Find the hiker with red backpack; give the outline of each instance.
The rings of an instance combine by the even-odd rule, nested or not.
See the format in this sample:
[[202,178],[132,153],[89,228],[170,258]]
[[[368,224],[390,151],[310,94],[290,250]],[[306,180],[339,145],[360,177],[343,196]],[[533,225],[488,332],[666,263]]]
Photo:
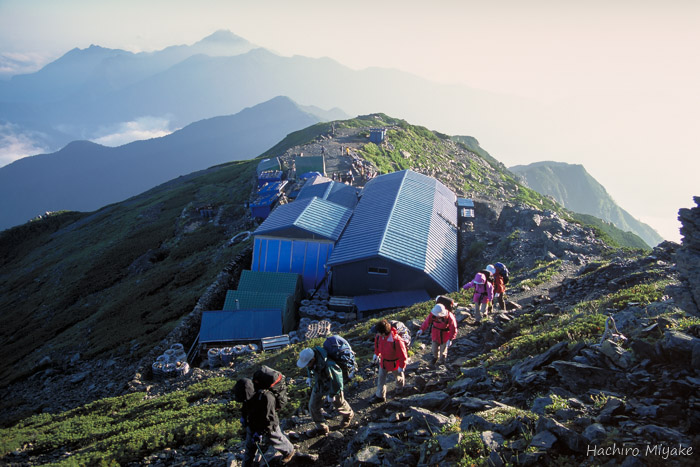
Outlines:
[[498,303],[501,310],[505,311],[506,309],[505,301],[504,297],[505,293],[505,287],[509,280],[509,272],[506,266],[500,262],[496,262],[494,268],[496,272],[494,276],[494,300]]
[[494,288],[492,284],[488,281],[483,273],[479,272],[474,276],[473,280],[466,284],[462,288],[463,290],[474,289],[473,302],[475,305],[475,320],[478,325],[482,322],[482,313],[484,318],[486,318],[488,311],[488,305],[493,298]]
[[454,314],[442,303],[436,303],[424,321],[417,334],[419,338],[422,334],[430,329],[432,344],[432,352],[433,356],[432,365],[444,364],[446,361],[448,350],[457,334],[457,323]]
[[386,402],[386,381],[389,373],[394,373],[396,378],[397,386],[396,392],[400,393],[403,389],[405,382],[405,376],[404,372],[408,359],[408,355],[405,343],[397,331],[388,320],[384,319],[375,325],[376,332],[374,342],[374,351],[373,362],[379,364],[379,372],[377,380],[377,387],[374,398],[375,402]]
[[306,368],[309,376],[312,381],[312,391],[309,403],[309,411],[312,419],[316,424],[316,429],[307,431],[307,436],[324,435],[329,433],[330,429],[322,413],[323,399],[326,395],[331,397],[333,405],[343,418],[339,428],[348,428],[354,416],[353,410],[344,398],[343,373],[337,363],[328,357],[326,351],[321,347],[317,346],[312,348],[306,348],[301,351],[297,363],[298,368]]
[[249,467],[254,465],[254,459],[257,450],[264,456],[262,447],[263,441],[268,440],[272,446],[283,454],[282,463],[286,464],[292,459],[295,453],[294,446],[280,428],[276,407],[277,403],[275,395],[268,389],[256,389],[254,381],[248,378],[241,378],[234,387],[234,397],[236,401],[241,403],[241,422],[246,431],[246,440],[243,467]]

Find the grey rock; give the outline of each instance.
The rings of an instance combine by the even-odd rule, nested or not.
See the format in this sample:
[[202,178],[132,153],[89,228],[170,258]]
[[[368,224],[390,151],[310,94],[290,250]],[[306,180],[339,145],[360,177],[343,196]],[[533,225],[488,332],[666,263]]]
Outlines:
[[421,407],[427,409],[436,409],[442,406],[447,401],[451,400],[450,396],[445,391],[436,391],[423,394],[416,394],[398,399],[393,400],[387,404],[391,407],[403,408],[412,407]]
[[85,380],[90,374],[90,372],[85,371],[87,372],[83,372],[77,373],[73,375],[69,378],[69,382],[75,384],[76,384]]
[[491,451],[488,458],[487,462],[489,466],[496,467],[503,467],[506,465],[499,453],[495,451]]
[[[433,432],[438,431],[444,426],[455,423],[456,419],[453,415],[448,417],[444,415],[432,412],[423,408],[416,407],[412,407],[409,412],[410,416],[409,428],[412,430],[425,429],[429,426]],[[397,424],[397,426],[402,427],[405,431],[405,426],[402,424]]]
[[651,436],[657,440],[668,444],[675,443],[688,443],[686,437],[681,433],[675,430],[668,428],[650,424],[651,425],[645,425],[634,429],[634,433],[638,435],[647,435]]
[[385,435],[395,435],[406,431],[406,429],[401,423],[378,423],[370,422],[368,425],[359,430],[356,436],[356,441],[360,443],[370,442],[381,438]]
[[605,439],[606,435],[606,431],[602,424],[594,423],[589,426],[583,431],[582,435],[589,443],[594,444],[599,443]]
[[667,330],[664,334],[661,345],[664,350],[670,354],[669,357],[675,360],[681,360],[685,362],[691,362],[692,359],[693,349],[700,341],[700,339],[697,338],[676,330]]
[[597,418],[598,421],[602,423],[610,423],[612,420],[614,415],[620,414],[625,411],[625,402],[615,397],[611,397],[606,403]]
[[618,372],[598,367],[567,361],[554,361],[551,365],[558,373],[564,384],[570,389],[575,391],[588,388],[592,386],[600,386],[604,387],[615,382],[619,379]]
[[458,446],[462,438],[462,433],[453,433],[448,435],[442,435],[436,436],[441,450],[448,454],[454,453],[458,451],[459,446]]
[[363,463],[374,465],[381,465],[382,463],[380,456],[382,449],[377,446],[367,446],[356,453],[356,458],[358,462]]
[[626,369],[632,366],[633,362],[633,358],[631,354],[616,343],[610,340],[605,340],[600,347],[600,351],[612,361],[612,363],[621,368]]
[[511,376],[517,383],[523,385],[517,380],[521,379],[523,384],[529,384],[533,381],[525,381],[521,376],[530,373],[553,361],[564,353],[568,344],[565,342],[559,342],[546,351],[534,357],[531,357],[513,366],[510,371]]
[[505,442],[505,438],[500,433],[491,431],[485,431],[481,433],[481,439],[486,447],[491,451],[499,451],[503,446]]
[[557,437],[551,432],[547,430],[543,430],[535,435],[532,439],[529,446],[534,448],[547,450],[552,448],[554,444],[558,441]]
[[546,417],[541,417],[537,423],[536,432],[539,433],[542,431],[549,431],[553,434],[572,451],[579,453],[586,452],[586,448],[587,444],[585,439],[579,434],[574,431],[567,428],[565,426],[554,420]]
[[541,415],[545,413],[545,408],[553,403],[552,397],[548,396],[542,396],[537,398],[536,398],[531,407],[531,411],[537,414]]
[[465,414],[481,411],[502,405],[495,401],[489,401],[475,397],[462,396],[456,399],[460,403],[460,407],[462,416],[467,415]]
[[696,342],[693,346],[691,354],[691,368],[695,369],[696,370],[700,370],[700,343]]
[[460,426],[461,431],[464,432],[476,429],[480,431],[494,431],[497,429],[497,425],[486,420],[482,417],[478,415],[474,414],[470,414],[469,416],[463,417]]

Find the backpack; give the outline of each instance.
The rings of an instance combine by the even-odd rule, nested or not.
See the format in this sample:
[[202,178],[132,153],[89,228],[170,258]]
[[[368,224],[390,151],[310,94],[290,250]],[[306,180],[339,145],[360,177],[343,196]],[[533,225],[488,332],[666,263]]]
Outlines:
[[436,297],[436,303],[441,304],[450,312],[454,311],[454,304],[455,306],[454,300],[449,297],[442,295],[440,295]]
[[328,358],[332,359],[341,369],[345,380],[348,381],[353,378],[358,369],[358,366],[355,359],[355,354],[347,340],[338,335],[331,335],[323,342],[323,349],[326,351]]
[[395,329],[403,341],[406,346],[406,348],[410,347],[411,343],[411,336],[410,332],[403,322],[397,321],[390,321],[391,326]]
[[499,262],[496,262],[494,266],[503,278],[503,281],[504,285],[509,283],[509,272],[507,268],[503,263]]
[[255,390],[269,390],[275,397],[276,405],[276,410],[282,409],[288,401],[286,380],[283,374],[267,366],[264,365],[253,374],[253,382]]

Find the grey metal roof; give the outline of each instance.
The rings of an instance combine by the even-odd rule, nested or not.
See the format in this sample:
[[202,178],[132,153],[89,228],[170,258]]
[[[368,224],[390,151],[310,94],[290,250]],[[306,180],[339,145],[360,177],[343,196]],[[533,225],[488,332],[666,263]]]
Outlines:
[[322,238],[334,241],[338,240],[352,213],[351,210],[338,204],[315,197],[305,198],[288,204],[278,206],[256,230],[253,235],[272,235],[290,238]]
[[458,198],[457,201],[457,206],[459,207],[474,208],[475,206],[473,200],[469,198]]
[[315,177],[308,180],[304,185],[297,196],[297,200],[315,196],[319,198],[339,204],[350,209],[354,209],[358,202],[358,190],[354,187],[338,182],[332,180],[325,177]]
[[436,179],[408,170],[380,176],[368,182],[362,192],[362,196],[345,231],[336,246],[328,262],[330,267],[377,256],[396,261],[426,273],[447,290],[456,290],[458,286],[457,241],[457,211],[455,194]]

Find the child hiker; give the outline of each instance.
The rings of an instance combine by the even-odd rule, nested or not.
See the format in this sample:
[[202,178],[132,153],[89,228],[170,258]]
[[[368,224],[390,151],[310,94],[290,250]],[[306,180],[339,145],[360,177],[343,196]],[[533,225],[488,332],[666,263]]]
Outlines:
[[373,362],[379,364],[379,370],[377,386],[374,402],[386,402],[386,381],[389,373],[395,373],[397,385],[396,392],[398,394],[402,392],[405,382],[404,370],[407,362],[408,356],[405,344],[398,332],[385,318],[375,325],[374,353]]
[[487,281],[485,275],[482,273],[477,273],[472,281],[464,285],[462,289],[467,290],[474,287],[474,292],[473,301],[475,305],[475,321],[480,324],[482,320],[482,310],[484,319],[487,315],[487,308],[489,303],[493,298],[493,285]]
[[457,324],[454,314],[446,309],[444,305],[440,303],[436,303],[430,313],[426,318],[420,329],[417,333],[417,338],[431,328],[432,350],[433,357],[432,366],[446,363],[447,352],[452,340],[456,337],[457,331]]

